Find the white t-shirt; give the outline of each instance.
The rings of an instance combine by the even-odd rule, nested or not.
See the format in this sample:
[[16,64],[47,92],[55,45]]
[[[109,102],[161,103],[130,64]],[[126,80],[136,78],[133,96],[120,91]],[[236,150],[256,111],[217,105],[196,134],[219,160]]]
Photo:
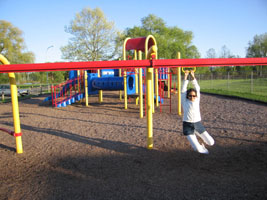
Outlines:
[[183,117],[183,121],[193,123],[201,121],[200,108],[199,106],[200,102],[200,88],[195,78],[192,82],[193,85],[197,92],[197,97],[196,97],[194,102],[186,98],[187,88],[189,82],[188,80],[184,80],[181,93],[181,101],[183,109],[184,114]]

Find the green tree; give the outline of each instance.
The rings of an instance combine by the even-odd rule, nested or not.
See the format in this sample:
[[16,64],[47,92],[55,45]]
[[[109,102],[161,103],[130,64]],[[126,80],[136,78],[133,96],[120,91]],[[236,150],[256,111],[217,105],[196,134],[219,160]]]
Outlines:
[[41,82],[42,80],[42,78],[40,72],[33,72],[32,74],[31,72],[29,76],[30,78],[33,82]]
[[216,57],[216,52],[214,48],[210,48],[206,53],[206,57],[209,58],[216,58],[217,56]]
[[259,35],[255,35],[253,39],[253,41],[249,41],[246,56],[249,57],[267,57],[267,33],[266,33]]
[[182,58],[199,58],[200,55],[195,45],[192,44],[193,34],[191,31],[184,31],[176,26],[172,27],[168,27],[164,21],[164,20],[152,14],[149,15],[141,19],[141,26],[135,26],[132,28],[128,28],[124,31],[124,35],[122,39],[124,39],[127,37],[135,38],[136,37],[145,37],[150,34],[154,36],[157,42],[159,59],[172,59],[177,58],[177,52],[180,52]]
[[[247,50],[246,57],[267,57],[267,33],[266,33],[259,35],[255,35],[253,39],[253,41],[249,41]],[[258,73],[256,74],[258,74],[262,75],[263,67],[264,66],[253,66],[252,69]]]
[[114,23],[107,20],[104,14],[101,9],[97,8],[93,9],[88,8],[84,8],[81,12],[76,14],[75,19],[71,21],[69,26],[65,27],[65,31],[73,35],[70,39],[68,45],[61,47],[62,54],[63,54],[62,58],[67,60],[84,61],[90,61],[105,60],[114,58],[117,54],[116,41],[118,34],[114,27]]
[[[206,53],[206,58],[216,58],[217,56],[216,57],[216,52],[214,48],[210,48]],[[209,70],[212,74],[213,70],[214,72],[216,68],[214,66],[210,66],[209,69]]]
[[[16,27],[15,27],[9,22],[2,20],[0,20],[0,54],[1,54],[7,58],[10,63],[15,64],[33,63],[35,59],[34,55],[32,52],[26,51],[26,46],[23,39],[22,34],[23,34],[21,30]],[[3,83],[7,83],[8,81],[8,76],[5,74],[0,74],[0,82]],[[28,76],[26,73],[21,73],[17,75],[18,82],[19,80]]]
[[49,72],[48,74],[50,82],[49,80],[49,82],[52,83],[59,83],[65,81],[65,74],[68,72],[62,71],[56,71],[52,72]]
[[[235,70],[235,66],[225,66],[223,67],[210,67],[210,70],[211,72],[216,74],[218,72],[224,73],[225,72],[234,72]],[[233,55],[229,49],[228,49],[226,45],[223,45],[221,48],[220,55],[219,53],[219,58],[234,58],[238,56]],[[207,58],[216,58],[216,51],[212,48],[211,48],[205,53],[207,54]]]
[[26,46],[24,42],[24,40],[22,36],[22,31],[16,27],[15,27],[9,22],[2,20],[0,20],[0,53],[8,59],[10,63],[14,64],[33,63],[35,58],[33,53],[28,51],[26,51]]
[[[227,47],[228,46],[224,45],[221,48],[220,54],[220,58],[233,58],[235,57]],[[221,72],[227,72],[227,73],[234,70],[234,66],[226,66],[222,67],[219,67],[217,70]]]

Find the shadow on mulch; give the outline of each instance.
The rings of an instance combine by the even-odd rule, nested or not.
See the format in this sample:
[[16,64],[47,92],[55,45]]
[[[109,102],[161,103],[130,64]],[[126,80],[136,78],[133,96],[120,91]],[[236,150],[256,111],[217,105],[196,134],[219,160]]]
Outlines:
[[[227,148],[219,146],[214,147],[210,155],[203,155],[190,151],[179,151],[163,152],[156,150],[149,150],[120,142],[114,142],[102,140],[103,148],[109,147],[112,150],[127,153],[125,154],[102,155],[96,156],[78,156],[54,157],[50,159],[37,168],[33,168],[30,177],[23,183],[27,189],[24,193],[25,199],[62,199],[66,200],[71,199],[92,199],[96,200],[115,199],[186,199],[266,199],[266,159],[267,153],[261,145],[245,145]],[[92,145],[100,145],[89,143]]]
[[[74,134],[69,132],[50,129],[45,129],[22,125],[23,129],[30,130],[40,133],[50,134],[55,136],[107,150],[108,151],[101,151],[98,156],[91,155],[63,156],[53,155],[45,160],[40,160],[40,162],[30,164],[30,168],[26,169],[27,175],[22,174],[20,179],[14,182],[16,193],[13,192],[9,199],[62,199],[67,200],[92,199],[96,200],[113,199],[171,199],[171,200],[182,199],[266,199],[267,177],[266,171],[267,161],[267,150],[266,143],[252,141],[252,143],[244,143],[239,145],[227,147],[216,144],[209,148],[211,154],[207,155],[199,154],[190,150],[171,150],[167,151],[153,150],[123,142],[97,138],[92,138]],[[7,150],[14,151],[13,148],[0,144],[0,148]],[[23,179],[23,184],[19,181]]]
[[14,147],[10,147],[3,144],[0,144],[0,149],[2,149],[7,150],[12,152],[16,152],[16,149]]

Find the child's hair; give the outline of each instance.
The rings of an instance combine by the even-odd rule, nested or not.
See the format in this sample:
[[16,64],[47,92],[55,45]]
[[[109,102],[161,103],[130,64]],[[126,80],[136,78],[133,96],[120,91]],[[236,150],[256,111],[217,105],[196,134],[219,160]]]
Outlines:
[[192,88],[191,88],[187,90],[187,94],[186,97],[187,99],[189,95],[193,90],[195,93],[197,97],[197,93],[196,89]]

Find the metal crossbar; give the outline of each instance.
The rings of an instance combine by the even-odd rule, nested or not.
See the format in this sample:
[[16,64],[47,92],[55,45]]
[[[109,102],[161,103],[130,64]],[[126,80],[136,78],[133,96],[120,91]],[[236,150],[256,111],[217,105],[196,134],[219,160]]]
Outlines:
[[213,58],[211,59],[170,59],[148,60],[134,60],[112,61],[100,61],[78,62],[73,62],[51,63],[24,64],[18,64],[4,65],[0,67],[0,73],[17,72],[27,72],[50,71],[60,71],[79,70],[83,70],[92,69],[90,70],[99,69],[114,69],[134,67],[134,68],[145,67],[152,67],[156,68],[163,67],[197,67],[220,66],[244,66],[267,65],[267,58]]

